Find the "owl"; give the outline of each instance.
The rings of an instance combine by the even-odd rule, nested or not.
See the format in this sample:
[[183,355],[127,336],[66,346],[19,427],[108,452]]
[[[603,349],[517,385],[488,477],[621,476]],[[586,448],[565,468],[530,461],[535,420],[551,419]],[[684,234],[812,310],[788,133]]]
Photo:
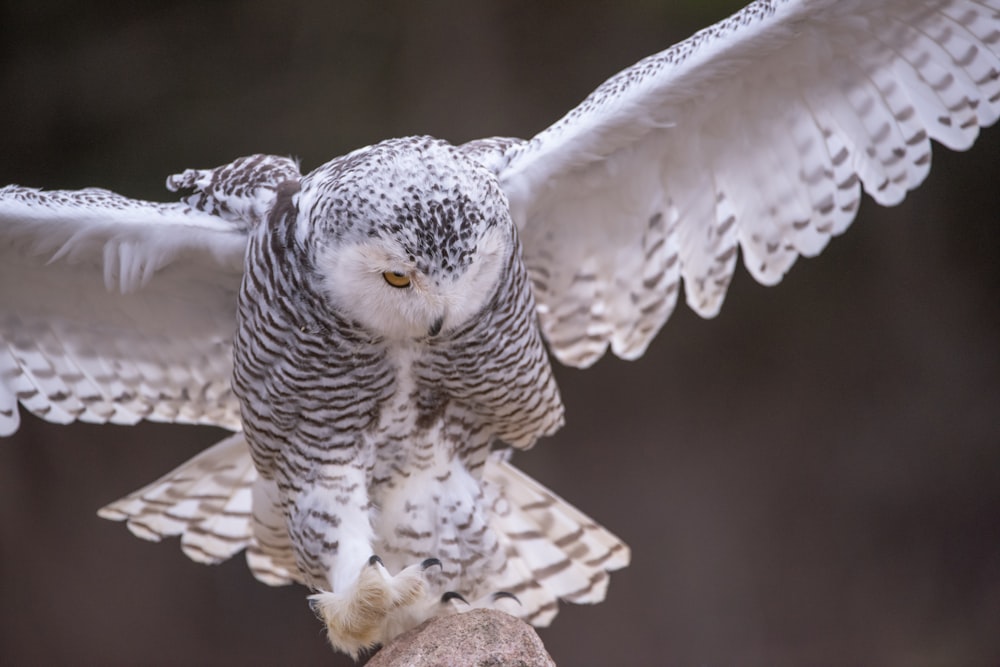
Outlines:
[[54,422],[134,423],[142,419],[223,426],[234,434],[159,480],[100,511],[145,538],[179,535],[184,553],[201,562],[219,562],[244,550],[252,574],[267,584],[303,583],[334,647],[354,656],[435,615],[494,605],[541,626],[553,620],[559,600],[589,604],[605,598],[609,572],[627,566],[630,551],[617,537],[509,464],[511,450],[528,448],[563,424],[563,408],[549,359],[585,368],[607,353],[638,359],[671,314],[682,289],[688,306],[707,318],[719,311],[738,258],[761,284],[778,283],[800,255],[813,256],[853,221],[864,189],[880,204],[896,204],[929,173],[930,139],[963,150],[1000,114],[1000,4],[965,1],[756,2],[730,18],[615,75],[558,122],[529,140],[493,137],[456,146],[430,137],[400,137],[356,150],[304,174],[293,159],[257,154],[211,169],[191,169],[166,179],[179,201],[155,204],[96,189],[64,191],[7,186],[0,193],[0,434],[15,432],[19,406]]

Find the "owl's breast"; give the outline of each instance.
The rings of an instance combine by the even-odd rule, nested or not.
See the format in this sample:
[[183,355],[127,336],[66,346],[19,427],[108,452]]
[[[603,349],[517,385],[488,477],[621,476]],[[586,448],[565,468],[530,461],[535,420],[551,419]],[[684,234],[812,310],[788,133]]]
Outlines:
[[392,477],[427,468],[433,452],[441,448],[444,443],[442,428],[449,397],[416,373],[421,352],[417,344],[397,346],[389,350],[388,359],[393,367],[393,391],[379,406],[378,417],[363,436],[367,445],[374,450],[376,463],[373,473],[373,484],[390,482]]

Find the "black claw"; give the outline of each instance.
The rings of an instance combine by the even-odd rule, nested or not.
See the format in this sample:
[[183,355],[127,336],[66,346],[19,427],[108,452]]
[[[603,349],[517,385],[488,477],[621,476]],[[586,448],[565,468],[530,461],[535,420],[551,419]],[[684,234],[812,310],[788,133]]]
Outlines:
[[442,562],[436,558],[426,558],[421,564],[421,569],[426,570],[434,566],[443,567]]
[[507,598],[511,599],[518,603],[518,605],[521,605],[520,600],[513,594],[509,592],[504,591],[500,591],[492,594],[491,599],[495,602],[500,599]]
[[443,604],[451,600],[456,599],[468,605],[468,601],[460,594],[456,592],[452,591],[448,591],[442,595],[441,600]]
[[377,564],[385,566],[382,560],[378,555],[372,555],[369,559],[368,564],[373,566]]

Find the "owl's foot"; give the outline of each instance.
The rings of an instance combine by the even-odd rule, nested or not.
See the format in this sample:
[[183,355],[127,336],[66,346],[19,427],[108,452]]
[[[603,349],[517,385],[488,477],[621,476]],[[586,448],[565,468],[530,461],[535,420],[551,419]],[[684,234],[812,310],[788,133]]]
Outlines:
[[357,658],[359,652],[385,642],[396,633],[400,616],[418,616],[417,623],[434,614],[429,608],[425,571],[441,564],[436,558],[430,558],[404,569],[394,576],[389,573],[378,556],[372,556],[352,586],[341,592],[321,592],[308,597],[314,611],[326,625],[329,639],[333,646]]

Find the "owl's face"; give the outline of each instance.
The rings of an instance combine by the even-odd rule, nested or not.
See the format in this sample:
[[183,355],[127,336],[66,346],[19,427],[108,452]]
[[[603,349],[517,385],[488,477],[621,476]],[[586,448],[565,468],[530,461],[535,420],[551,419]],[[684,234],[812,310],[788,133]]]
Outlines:
[[422,339],[435,336],[464,324],[483,309],[494,292],[510,249],[510,237],[495,226],[486,230],[477,240],[474,253],[463,269],[449,272],[414,257],[399,240],[392,237],[376,238],[323,253],[324,260],[321,268],[327,293],[337,309],[364,325],[370,332],[390,340]]
[[309,213],[326,222],[329,237],[315,256],[324,289],[335,309],[366,327],[373,334],[391,340],[427,339],[465,324],[485,307],[494,293],[513,248],[514,236],[506,199],[493,174],[463,157],[453,146],[433,140],[411,139],[386,142],[348,157],[348,165],[330,163],[330,174],[313,193],[311,183],[302,191]]

